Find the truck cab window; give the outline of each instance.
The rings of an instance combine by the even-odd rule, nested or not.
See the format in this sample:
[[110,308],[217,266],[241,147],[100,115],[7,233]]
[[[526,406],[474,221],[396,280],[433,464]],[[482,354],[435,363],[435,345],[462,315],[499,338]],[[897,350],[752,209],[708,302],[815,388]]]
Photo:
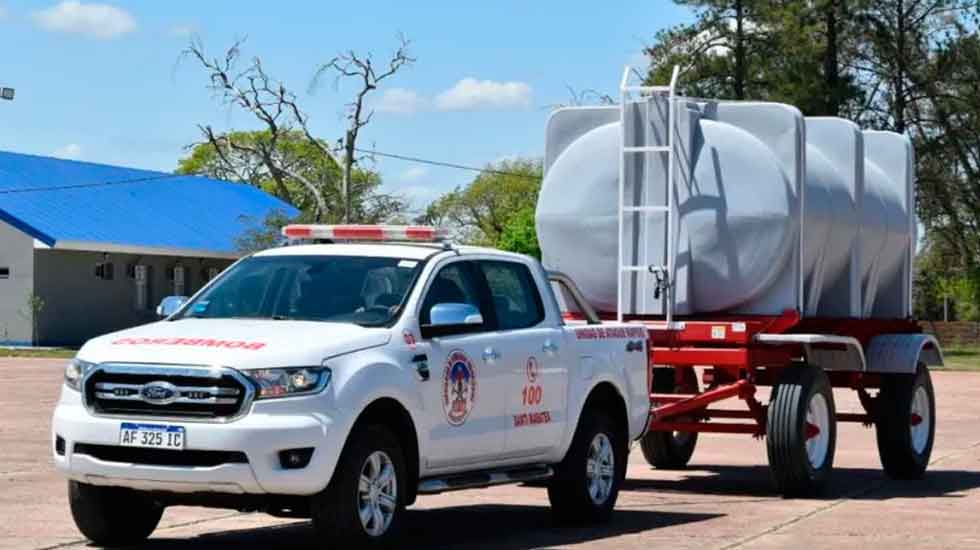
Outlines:
[[516,262],[480,261],[480,267],[492,295],[498,330],[509,330],[533,327],[544,319],[544,308],[532,276],[526,265]]
[[461,303],[473,305],[479,309],[485,320],[490,320],[489,313],[485,299],[481,299],[481,288],[472,272],[473,262],[454,262],[442,268],[433,279],[421,308],[420,317],[420,324],[425,325],[430,324],[430,310],[435,305],[445,303]]

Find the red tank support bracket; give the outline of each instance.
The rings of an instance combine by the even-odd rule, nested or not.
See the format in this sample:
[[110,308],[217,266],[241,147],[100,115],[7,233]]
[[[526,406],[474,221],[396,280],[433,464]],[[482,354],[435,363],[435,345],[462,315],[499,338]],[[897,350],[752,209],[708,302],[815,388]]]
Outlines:
[[746,368],[763,365],[780,365],[789,363],[795,355],[789,348],[749,348],[745,347],[729,348],[685,347],[653,347],[650,351],[650,363],[656,365],[684,366],[707,365],[718,367],[731,367]]
[[661,400],[666,397],[677,397],[673,394],[651,394],[652,416],[655,421],[660,421],[668,418],[706,409],[710,404],[737,396],[752,384],[748,381],[743,379],[732,384],[721,386],[687,398],[660,406]]

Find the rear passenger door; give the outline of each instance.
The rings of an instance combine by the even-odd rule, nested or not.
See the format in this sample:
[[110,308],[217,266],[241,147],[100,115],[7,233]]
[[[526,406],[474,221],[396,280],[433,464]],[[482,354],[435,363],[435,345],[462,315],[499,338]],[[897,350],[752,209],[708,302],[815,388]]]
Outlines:
[[512,429],[508,431],[506,445],[509,458],[519,459],[547,455],[561,439],[566,421],[567,370],[561,359],[562,333],[556,322],[548,322],[538,283],[529,267],[525,262],[501,260],[482,260],[477,263],[492,298],[496,329],[495,337],[502,354],[500,361],[507,371],[508,380],[505,399]]

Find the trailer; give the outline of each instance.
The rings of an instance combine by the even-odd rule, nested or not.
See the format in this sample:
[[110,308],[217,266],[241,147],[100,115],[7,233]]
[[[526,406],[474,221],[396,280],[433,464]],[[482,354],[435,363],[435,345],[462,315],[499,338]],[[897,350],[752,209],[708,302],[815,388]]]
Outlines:
[[[874,427],[884,473],[895,479],[921,479],[929,463],[936,427],[935,398],[928,367],[944,364],[940,344],[911,318],[911,278],[916,239],[912,150],[905,137],[882,132],[862,132],[846,120],[804,118],[794,108],[772,104],[727,103],[680,96],[676,67],[669,86],[634,85],[629,67],[622,77],[620,105],[569,109],[552,116],[546,137],[545,178],[536,219],[546,266],[576,280],[587,295],[561,299],[569,322],[628,321],[648,329],[651,420],[639,447],[654,468],[675,469],[688,465],[701,433],[743,434],[766,439],[769,466],[776,489],[785,496],[810,496],[825,487],[833,468],[838,421]],[[739,233],[739,226],[701,239],[703,250],[697,250],[698,229],[682,218],[707,209],[719,225],[731,222],[730,210],[741,208],[746,219],[771,215],[752,201],[783,203],[777,192],[784,181],[787,192],[785,215]],[[841,391],[856,391],[860,410],[838,410],[834,396]],[[583,194],[593,203],[618,186],[615,208],[571,202]],[[787,233],[791,245],[780,248],[764,239],[767,227]],[[732,207],[732,190],[758,194]],[[742,275],[713,272],[733,264],[744,267]],[[751,264],[759,258],[786,262],[783,266]],[[717,407],[721,402],[741,402],[739,409]],[[759,396],[761,387],[771,387],[767,403]],[[606,264],[615,266],[615,286],[611,282]],[[608,166],[616,154],[618,175]]]

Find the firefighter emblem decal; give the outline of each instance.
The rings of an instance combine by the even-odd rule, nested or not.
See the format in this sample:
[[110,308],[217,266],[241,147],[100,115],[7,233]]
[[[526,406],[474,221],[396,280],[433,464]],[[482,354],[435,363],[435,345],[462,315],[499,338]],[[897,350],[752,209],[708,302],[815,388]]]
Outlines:
[[477,384],[476,371],[472,363],[462,350],[454,350],[448,357],[444,370],[442,394],[444,411],[450,425],[457,426],[463,425],[475,404],[477,396]]

